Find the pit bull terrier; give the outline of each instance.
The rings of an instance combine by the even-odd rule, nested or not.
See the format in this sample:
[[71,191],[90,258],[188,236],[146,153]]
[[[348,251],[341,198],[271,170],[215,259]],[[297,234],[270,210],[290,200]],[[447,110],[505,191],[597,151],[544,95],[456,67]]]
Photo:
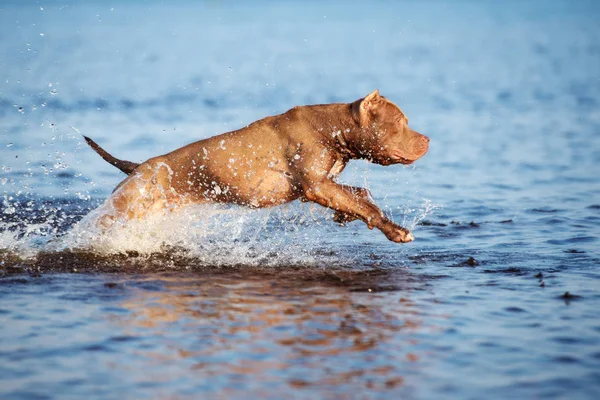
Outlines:
[[150,213],[180,208],[186,205],[209,202],[230,203],[256,208],[268,207],[297,200],[310,201],[335,210],[334,220],[343,224],[359,218],[370,228],[377,227],[390,241],[406,243],[415,239],[410,232],[387,218],[374,202],[367,189],[340,184],[335,181],[350,159],[364,159],[381,165],[410,164],[424,155],[428,149],[429,138],[409,128],[407,118],[397,106],[376,91],[352,103],[297,106],[282,114],[261,119],[241,129],[195,142],[166,154],[152,158],[140,164],[117,159],[109,154],[92,140],[85,137],[89,145],[105,160],[129,175],[116,188],[108,200],[110,212],[103,217],[102,224],[109,225],[118,219],[141,219]]

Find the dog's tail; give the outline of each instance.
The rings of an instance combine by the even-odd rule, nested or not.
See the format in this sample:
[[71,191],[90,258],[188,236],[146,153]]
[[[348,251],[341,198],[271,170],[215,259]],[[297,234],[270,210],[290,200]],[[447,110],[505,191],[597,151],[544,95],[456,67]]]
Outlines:
[[140,164],[115,158],[98,145],[98,144],[88,137],[84,135],[83,137],[93,150],[94,150],[106,161],[112,165],[116,167],[122,171],[127,174],[131,174],[135,168],[139,166]]

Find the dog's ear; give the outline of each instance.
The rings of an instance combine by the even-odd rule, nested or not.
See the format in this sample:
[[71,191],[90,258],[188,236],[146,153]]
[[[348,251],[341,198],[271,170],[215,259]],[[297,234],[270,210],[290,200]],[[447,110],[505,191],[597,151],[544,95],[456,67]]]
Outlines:
[[359,99],[352,103],[351,112],[354,119],[359,125],[365,127],[369,126],[371,118],[372,113],[382,101],[382,97],[380,95],[377,89],[369,94],[365,98]]
[[361,101],[360,106],[361,112],[371,110],[378,105],[381,101],[381,97],[379,93],[378,89],[377,89],[368,95]]

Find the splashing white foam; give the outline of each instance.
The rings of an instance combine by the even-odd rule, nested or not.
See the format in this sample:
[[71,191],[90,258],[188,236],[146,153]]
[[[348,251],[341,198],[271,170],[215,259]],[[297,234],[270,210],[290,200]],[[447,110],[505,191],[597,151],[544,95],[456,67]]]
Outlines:
[[18,254],[21,258],[26,259],[35,257],[39,250],[44,247],[50,238],[53,237],[54,229],[48,221],[36,223],[29,222],[25,224],[21,224],[12,222],[0,222],[0,251],[10,252],[14,254]]
[[[66,218],[58,216],[53,208],[60,209],[58,205],[47,204],[27,212],[40,222],[0,222],[0,250],[7,251],[23,258],[31,258],[41,251],[56,252],[71,250],[88,251],[103,255],[133,252],[140,255],[156,253],[175,252],[194,259],[201,265],[251,265],[262,266],[287,265],[320,266],[349,265],[360,267],[374,249],[370,244],[378,246],[387,243],[384,236],[376,231],[369,231],[358,221],[345,228],[341,228],[331,221],[332,211],[313,204],[296,202],[268,209],[251,209],[229,205],[209,204],[196,205],[163,214],[156,214],[140,221],[117,222],[109,228],[100,228],[97,222],[108,210],[106,203],[88,214],[65,233],[56,233],[70,226]],[[440,208],[424,198],[416,207],[409,205],[396,209],[396,217],[402,218],[402,225],[413,232],[419,222]]]
[[331,231],[337,227],[330,222],[331,212],[315,205],[292,204],[270,209],[252,209],[214,204],[201,204],[162,214],[156,214],[140,221],[117,222],[109,228],[100,228],[97,222],[106,210],[104,205],[91,212],[65,235],[52,242],[52,246],[58,251],[66,249],[83,249],[105,254],[129,252],[133,251],[140,254],[149,254],[168,250],[181,252],[203,264],[277,265],[286,264],[316,265],[331,263],[349,262],[350,256],[330,251],[341,243],[331,239]]
[[416,206],[412,206],[408,204],[401,208],[401,212],[403,217],[402,223],[401,225],[406,228],[410,231],[413,232],[418,224],[422,221],[427,217],[433,214],[436,210],[441,208],[441,206],[434,204],[429,199],[423,198],[420,204]]

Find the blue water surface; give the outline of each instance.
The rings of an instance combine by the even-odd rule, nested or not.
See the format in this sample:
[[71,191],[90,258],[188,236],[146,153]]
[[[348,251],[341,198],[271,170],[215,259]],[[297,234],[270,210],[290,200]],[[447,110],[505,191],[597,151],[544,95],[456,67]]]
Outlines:
[[[600,29],[600,3],[593,1],[412,1],[388,2],[4,1],[0,8],[0,399],[92,398],[462,398],[600,398]],[[368,187],[389,215],[412,230],[417,240],[407,245],[394,244],[357,221],[342,228],[330,221],[332,213],[317,206],[294,204],[271,210],[204,209],[160,227],[147,227],[122,238],[72,238],[76,223],[105,199],[124,176],[89,149],[80,135],[88,135],[117,156],[138,162],[197,140],[238,128],[297,105],[354,101],[376,89],[403,108],[412,128],[431,137],[430,152],[412,167],[383,167],[354,160],[340,178],[345,182]]]

